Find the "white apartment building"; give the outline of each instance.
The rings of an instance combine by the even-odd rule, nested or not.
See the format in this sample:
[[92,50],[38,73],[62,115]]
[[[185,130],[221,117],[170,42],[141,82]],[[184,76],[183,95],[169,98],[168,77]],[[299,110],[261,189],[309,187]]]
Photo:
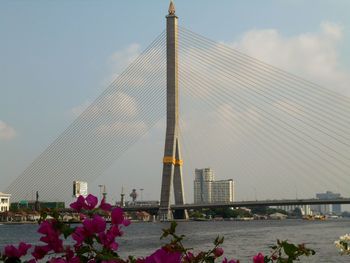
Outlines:
[[226,180],[215,181],[213,169],[209,168],[204,168],[202,169],[195,169],[194,192],[194,203],[204,203],[227,202],[234,202],[234,183],[232,179]]
[[12,195],[8,194],[7,194],[0,192],[0,213],[3,212],[9,211],[10,205],[10,196]]
[[281,209],[287,212],[292,212],[296,209],[294,208],[298,208],[300,209],[303,216],[312,215],[313,215],[312,210],[310,205],[285,205],[283,206],[278,206],[275,208]]

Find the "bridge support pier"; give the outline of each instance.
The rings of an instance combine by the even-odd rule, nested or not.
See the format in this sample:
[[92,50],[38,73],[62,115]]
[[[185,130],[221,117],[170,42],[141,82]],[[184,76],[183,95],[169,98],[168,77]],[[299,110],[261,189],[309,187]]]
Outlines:
[[183,210],[175,213],[174,217],[170,207],[170,200],[172,185],[174,189],[175,205],[184,205],[184,193],[182,173],[182,166],[183,162],[181,158],[179,135],[179,106],[178,73],[178,30],[177,17],[175,14],[175,8],[173,3],[171,0],[169,8],[169,13],[166,18],[167,18],[167,120],[165,144],[163,163],[163,169],[161,190],[159,216],[159,220],[166,221],[171,220],[175,218],[180,219],[188,219],[187,211]]

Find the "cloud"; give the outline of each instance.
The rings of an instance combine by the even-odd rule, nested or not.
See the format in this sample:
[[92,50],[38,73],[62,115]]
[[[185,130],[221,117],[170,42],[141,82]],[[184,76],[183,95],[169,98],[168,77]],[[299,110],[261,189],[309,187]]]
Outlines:
[[145,133],[148,127],[147,127],[146,123],[142,121],[130,122],[124,121],[126,122],[117,122],[109,124],[102,125],[97,128],[97,132],[99,135],[110,136],[118,136],[118,138],[135,137],[139,136],[141,134]]
[[70,111],[70,112],[73,117],[77,117],[81,115],[88,107],[91,103],[90,101],[86,100],[85,102],[77,106],[73,107]]
[[141,51],[141,47],[140,45],[136,43],[132,43],[124,49],[120,50],[117,51],[112,54],[109,59],[111,66],[112,74],[109,80],[109,82],[112,80],[116,79],[122,71],[140,55]]
[[111,115],[111,114],[115,117],[130,117],[128,118],[135,117],[138,113],[138,107],[136,99],[132,97],[125,93],[118,91],[103,98],[103,100],[98,103],[90,103],[88,100],[83,103],[82,104],[72,108],[70,111],[71,115],[75,117],[81,116],[83,118],[99,118],[105,115]]
[[16,135],[17,134],[14,128],[12,127],[8,124],[1,120],[0,121],[0,140],[4,140],[7,141],[13,139]]
[[342,66],[339,59],[339,54],[338,47],[344,37],[343,29],[340,25],[329,22],[324,22],[320,24],[320,31],[311,33],[304,33],[290,37],[285,37],[275,29],[252,30],[247,32],[237,41],[230,44],[235,48],[251,56],[267,63],[303,77],[322,86],[333,89],[346,95],[350,95],[350,71]]
[[120,116],[120,115],[128,117],[132,117],[136,116],[138,112],[138,108],[136,99],[125,93],[121,92],[120,92],[115,93],[115,94],[107,96],[103,105],[104,108],[113,114],[116,115]]

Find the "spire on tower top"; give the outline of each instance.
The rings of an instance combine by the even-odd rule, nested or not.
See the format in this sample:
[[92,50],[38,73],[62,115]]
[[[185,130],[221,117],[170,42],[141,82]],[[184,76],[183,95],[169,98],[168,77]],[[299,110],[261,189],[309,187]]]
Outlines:
[[169,15],[175,15],[175,6],[173,2],[173,0],[171,0],[170,3],[168,13],[169,11]]

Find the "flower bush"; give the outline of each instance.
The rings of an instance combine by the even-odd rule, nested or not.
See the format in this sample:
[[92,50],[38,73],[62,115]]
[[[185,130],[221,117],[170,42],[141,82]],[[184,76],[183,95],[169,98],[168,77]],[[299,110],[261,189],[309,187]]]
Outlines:
[[[229,259],[223,256],[224,252],[220,246],[224,241],[224,237],[217,237],[214,241],[214,245],[212,249],[195,253],[193,249],[187,248],[183,245],[184,235],[177,235],[175,231],[177,226],[176,222],[172,222],[168,229],[163,229],[162,239],[170,237],[172,239],[169,242],[148,256],[138,258],[130,256],[124,259],[119,256],[118,252],[118,244],[115,240],[123,235],[123,227],[127,227],[131,222],[124,216],[123,210],[119,207],[113,207],[102,199],[99,205],[97,197],[90,195],[85,198],[81,196],[73,203],[70,206],[74,212],[79,213],[82,224],[78,226],[73,227],[67,223],[63,222],[62,218],[57,211],[47,211],[42,213],[38,232],[43,235],[40,237],[41,245],[34,246],[21,242],[18,246],[8,245],[0,255],[0,262],[11,263],[18,263],[22,262],[35,263],[41,261],[52,263],[163,263],[195,263],[206,262],[239,263],[239,260]],[[291,244],[286,241],[278,241],[276,245],[271,247],[271,255],[265,256],[260,252],[252,258],[253,263],[266,263],[270,262],[283,263],[288,263],[299,259],[300,256],[309,256],[315,253],[313,250],[307,248],[303,245],[297,245]],[[65,245],[64,243],[70,236],[73,241],[73,245]],[[107,224],[105,217],[110,217],[111,223]]]
[[346,234],[342,236],[341,235],[339,240],[335,241],[335,245],[336,247],[342,255],[350,255],[350,234]]

